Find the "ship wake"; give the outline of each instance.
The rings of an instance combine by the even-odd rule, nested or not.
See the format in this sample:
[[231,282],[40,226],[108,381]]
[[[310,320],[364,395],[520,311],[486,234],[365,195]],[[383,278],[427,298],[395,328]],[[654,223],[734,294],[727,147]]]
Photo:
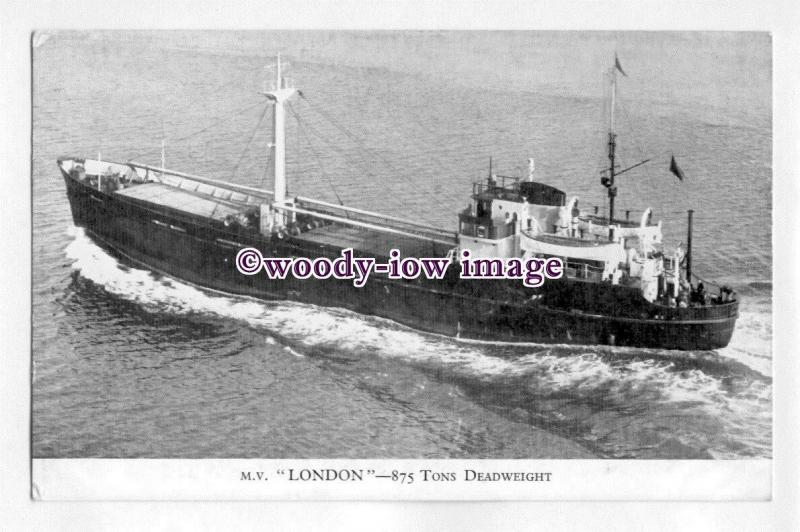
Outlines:
[[600,456],[628,458],[734,458],[771,456],[771,411],[772,391],[770,355],[771,323],[770,305],[763,301],[744,302],[739,323],[731,345],[718,353],[684,353],[643,349],[531,344],[521,345],[465,342],[417,332],[384,319],[362,316],[348,311],[288,302],[270,302],[209,292],[144,270],[124,266],[91,242],[81,229],[72,229],[74,236],[65,253],[83,277],[104,288],[110,294],[138,304],[146,311],[191,317],[211,315],[243,323],[289,348],[289,356],[345,357],[349,361],[379,357],[414,367],[431,377],[457,386],[477,404],[517,422],[528,423],[579,442]]

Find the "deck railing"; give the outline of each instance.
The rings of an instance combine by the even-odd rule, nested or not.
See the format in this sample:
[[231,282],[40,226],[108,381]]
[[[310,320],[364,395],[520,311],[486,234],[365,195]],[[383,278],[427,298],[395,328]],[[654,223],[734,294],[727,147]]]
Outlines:
[[422,231],[396,225],[394,226],[370,222],[363,219],[360,220],[355,217],[345,217],[331,213],[319,208],[309,209],[296,206],[287,201],[285,204],[272,204],[273,208],[287,212],[304,215],[349,226],[358,227],[378,232],[409,237],[421,240],[429,241],[448,246],[454,246],[456,242],[454,234],[450,234],[446,236],[436,235]]
[[301,208],[347,219],[361,221],[367,223],[385,225],[426,238],[435,239],[456,239],[454,232],[398,217],[375,212],[299,196],[295,198],[295,203]]

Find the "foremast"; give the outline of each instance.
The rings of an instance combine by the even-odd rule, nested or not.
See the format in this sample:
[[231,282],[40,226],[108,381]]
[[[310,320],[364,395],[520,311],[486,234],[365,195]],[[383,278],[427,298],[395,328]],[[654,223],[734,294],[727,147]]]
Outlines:
[[[284,209],[274,207],[285,205],[287,188],[286,177],[286,139],[285,122],[286,112],[285,105],[298,91],[292,86],[291,82],[284,77],[280,53],[278,54],[276,64],[276,76],[270,91],[266,90],[262,93],[273,105],[272,137],[273,141],[269,145],[271,159],[273,163],[273,173],[274,179],[273,192],[273,208],[268,211],[266,221],[262,215],[262,232],[270,232],[284,228],[287,223],[287,214]],[[264,227],[264,222],[267,222],[268,227]]]

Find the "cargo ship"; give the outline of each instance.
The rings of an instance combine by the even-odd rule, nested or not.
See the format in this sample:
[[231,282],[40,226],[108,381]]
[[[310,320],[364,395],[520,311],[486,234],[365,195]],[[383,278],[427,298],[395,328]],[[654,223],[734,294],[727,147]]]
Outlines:
[[[272,108],[271,141],[268,154],[274,179],[272,190],[232,183],[132,161],[120,162],[65,156],[56,161],[64,180],[73,220],[95,243],[122,261],[211,290],[272,300],[291,300],[319,306],[337,307],[391,320],[418,330],[460,338],[493,341],[624,346],[685,350],[711,350],[728,345],[738,316],[737,295],[724,286],[713,293],[691,271],[691,209],[686,247],[667,251],[662,242],[662,222],[655,222],[649,208],[637,219],[614,217],[615,177],[648,161],[623,169],[617,166],[614,115],[619,59],[609,71],[611,106],[608,134],[608,168],[602,173],[601,184],[608,190],[608,216],[579,209],[577,199],[552,186],[535,181],[535,163],[530,159],[526,176],[501,176],[490,170],[486,179],[473,184],[469,206],[457,214],[457,228],[452,231],[355,207],[287,194],[285,138],[286,104],[301,94],[283,74],[279,56],[273,81],[262,93]],[[271,279],[265,275],[242,275],[234,265],[238,251],[253,247],[265,257],[339,257],[343,249],[385,264],[394,248],[405,257],[446,257],[456,265],[468,251],[472,259],[561,258],[564,275],[531,288],[514,279],[463,279],[455,266],[440,279],[397,280],[374,272],[362,288],[340,279]],[[673,157],[672,171],[683,179]]]

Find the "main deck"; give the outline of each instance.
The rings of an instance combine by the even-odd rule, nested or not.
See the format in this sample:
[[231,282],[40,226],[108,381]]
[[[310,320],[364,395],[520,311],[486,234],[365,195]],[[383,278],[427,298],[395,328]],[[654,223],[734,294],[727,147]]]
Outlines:
[[249,207],[246,202],[228,199],[185,189],[159,182],[147,182],[117,190],[116,194],[127,197],[132,198],[205,218],[223,221],[228,217],[240,213]]

